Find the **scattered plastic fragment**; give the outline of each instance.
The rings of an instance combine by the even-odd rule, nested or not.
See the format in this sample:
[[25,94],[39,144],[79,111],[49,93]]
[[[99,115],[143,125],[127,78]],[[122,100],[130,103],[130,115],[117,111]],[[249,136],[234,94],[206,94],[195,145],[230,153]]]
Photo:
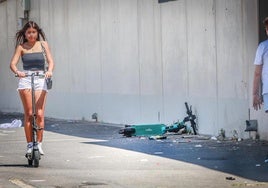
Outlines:
[[162,139],[166,139],[167,137],[168,136],[158,135],[156,136],[150,136],[149,139],[152,140]]
[[226,177],[226,180],[235,180],[235,178],[230,176],[231,177]]
[[18,128],[22,126],[22,121],[17,119],[14,120],[10,123],[6,123],[0,124],[0,128],[6,129],[7,128]]
[[50,126],[54,128],[58,126],[60,124],[54,124],[50,125]]
[[155,155],[162,155],[164,153],[162,152],[154,152]]
[[217,140],[217,139],[214,135],[213,137],[212,135],[211,140]]

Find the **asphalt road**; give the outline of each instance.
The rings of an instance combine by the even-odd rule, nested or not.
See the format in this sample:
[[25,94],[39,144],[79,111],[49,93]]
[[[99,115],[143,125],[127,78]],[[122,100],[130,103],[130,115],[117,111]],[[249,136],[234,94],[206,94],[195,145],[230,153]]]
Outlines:
[[[123,125],[117,125],[79,121],[67,121],[52,119],[46,119],[46,128],[43,146],[45,153],[41,160],[38,168],[28,167],[24,153],[26,147],[23,128],[9,129],[0,129],[0,188],[57,188],[116,187],[179,187],[190,188],[207,187],[268,187],[268,163],[264,163],[268,150],[268,143],[264,141],[245,140],[240,142],[234,141],[219,141],[211,140],[204,136],[193,136],[169,134],[165,140],[150,140],[146,137],[136,137],[126,138],[117,132]],[[0,114],[0,123],[10,122],[14,119],[22,118],[20,114]]]

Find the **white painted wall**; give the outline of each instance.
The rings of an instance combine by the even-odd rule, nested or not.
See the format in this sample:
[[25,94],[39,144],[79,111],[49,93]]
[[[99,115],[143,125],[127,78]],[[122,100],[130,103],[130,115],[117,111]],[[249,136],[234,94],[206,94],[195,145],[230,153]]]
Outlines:
[[[245,126],[245,121],[248,117],[248,109],[251,105],[251,94],[253,71],[253,62],[256,48],[258,43],[257,16],[257,1],[247,0],[181,0],[160,4],[155,0],[56,0],[33,0],[31,4],[30,19],[36,21],[42,27],[46,34],[53,53],[56,65],[53,90],[49,92],[46,115],[52,117],[71,119],[84,119],[91,120],[91,116],[94,112],[98,113],[100,121],[125,124],[156,123],[160,122],[168,124],[178,119],[182,120],[185,115],[184,101],[188,101],[193,106],[193,110],[197,114],[199,127],[201,133],[217,135],[222,127],[229,136],[235,128],[241,136],[245,138],[248,134],[244,132]],[[2,25],[8,26],[0,28],[0,42],[5,45],[0,46],[1,67],[0,72],[0,86],[1,90],[0,111],[23,111],[15,90],[17,81],[8,70],[9,62],[14,46],[13,38],[16,31],[17,20],[20,14],[19,1],[15,0],[9,0],[0,4],[0,18]],[[252,118],[258,118],[260,125],[260,133],[262,138],[268,138],[268,133],[265,125],[266,117],[263,112],[252,112]]]

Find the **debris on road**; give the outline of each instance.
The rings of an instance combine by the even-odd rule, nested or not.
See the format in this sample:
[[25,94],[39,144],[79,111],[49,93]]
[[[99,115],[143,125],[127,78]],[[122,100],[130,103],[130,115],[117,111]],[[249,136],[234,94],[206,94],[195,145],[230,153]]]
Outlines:
[[152,140],[162,139],[166,139],[168,137],[163,135],[158,135],[156,136],[150,136],[149,139]]
[[226,180],[235,180],[235,178],[230,176],[231,177],[226,177]]
[[11,128],[18,128],[22,126],[22,121],[18,119],[13,120],[11,123],[6,123],[0,124],[0,128],[4,129]]

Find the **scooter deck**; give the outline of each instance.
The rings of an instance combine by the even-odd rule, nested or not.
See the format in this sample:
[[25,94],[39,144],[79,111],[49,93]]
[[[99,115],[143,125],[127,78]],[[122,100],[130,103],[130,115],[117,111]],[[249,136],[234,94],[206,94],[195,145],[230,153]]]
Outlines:
[[147,136],[162,135],[166,133],[166,125],[162,124],[146,124],[142,125],[132,125],[129,127],[135,130],[132,134],[134,136]]

